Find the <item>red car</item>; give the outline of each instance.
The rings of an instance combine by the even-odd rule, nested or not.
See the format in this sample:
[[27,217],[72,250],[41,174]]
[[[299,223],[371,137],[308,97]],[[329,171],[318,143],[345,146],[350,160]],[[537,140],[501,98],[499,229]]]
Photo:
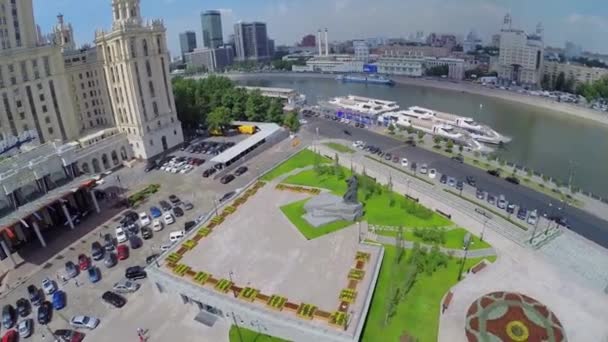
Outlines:
[[78,257],[79,268],[83,271],[88,269],[90,267],[91,263],[90,258],[83,254],[80,254]]
[[17,342],[18,336],[17,332],[13,329],[11,329],[6,332],[2,338],[2,342]]
[[124,260],[128,258],[129,256],[129,250],[128,246],[122,244],[117,247],[117,256],[119,260]]

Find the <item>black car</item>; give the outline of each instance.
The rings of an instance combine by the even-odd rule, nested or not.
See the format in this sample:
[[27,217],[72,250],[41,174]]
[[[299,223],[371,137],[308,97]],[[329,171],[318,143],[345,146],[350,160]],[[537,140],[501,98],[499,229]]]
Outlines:
[[151,255],[146,258],[146,264],[148,264],[148,265],[156,261],[156,259],[160,256],[157,254],[153,254]]
[[104,249],[109,252],[113,251],[115,248],[115,243],[114,239],[112,235],[108,233],[105,233],[103,239],[104,237]]
[[216,172],[216,169],[214,168],[210,168],[206,170],[205,170],[202,175],[203,177],[207,178],[209,177]]
[[153,233],[151,228],[147,227],[142,227],[141,230],[142,238],[145,240],[147,240],[153,237]]
[[451,159],[460,163],[464,163],[464,158],[462,156],[458,155],[459,156],[455,156],[451,157]]
[[472,176],[467,176],[466,179],[467,184],[468,184],[474,187],[475,185],[476,187],[476,181],[474,177]]
[[119,308],[123,307],[126,303],[126,299],[118,294],[115,293],[111,291],[105,291],[102,296],[102,300],[107,303],[108,303],[117,308]]
[[9,304],[3,306],[2,313],[2,325],[3,325],[5,329],[9,329],[13,327],[16,323],[16,314],[15,310],[13,306]]
[[350,136],[351,134],[351,132],[347,130],[343,130],[343,133],[346,135]]
[[40,290],[34,285],[29,285],[27,288],[28,296],[29,294],[29,299],[32,304],[37,306],[41,304],[42,302],[42,297],[40,293]]
[[187,221],[189,222],[185,222],[184,227],[184,231],[187,232],[188,232],[193,229],[196,225],[197,224],[193,221]]
[[133,249],[137,249],[141,247],[143,243],[142,244],[142,240],[139,237],[135,235],[131,235],[130,237],[129,235],[129,240],[130,248]]
[[510,176],[505,178],[506,181],[516,185],[519,185],[520,183],[519,179],[514,176]]
[[24,317],[28,316],[31,310],[31,308],[30,304],[28,300],[24,298],[21,298],[17,300],[16,305],[17,313],[18,313],[20,317]]
[[177,217],[182,217],[184,214],[184,212],[182,208],[178,207],[174,207],[173,210],[174,215]]
[[173,194],[169,196],[169,201],[174,204],[176,204],[180,202],[180,199],[175,195]]
[[99,260],[103,259],[104,255],[104,249],[99,242],[95,241],[91,244],[91,255],[94,261],[95,260]]
[[237,168],[234,173],[235,176],[240,176],[248,171],[248,168],[246,166],[242,166],[238,168]]
[[227,184],[234,180],[235,178],[235,176],[231,174],[229,174],[221,178],[220,183],[223,184]]
[[159,201],[159,203],[160,206],[163,211],[167,211],[171,210],[172,206],[167,202],[163,200]]
[[568,220],[564,217],[562,216],[555,215],[551,216],[546,217],[551,221],[555,222],[557,224],[565,227],[568,228],[570,227]]
[[139,219],[139,217],[137,213],[133,211],[127,211],[126,213],[125,211],[123,218],[120,222],[121,223],[126,224],[134,222],[137,222]]
[[410,167],[412,171],[416,171],[417,169],[417,164],[416,162],[412,162],[410,165]]
[[149,172],[155,169],[157,166],[155,162],[148,162],[145,167],[144,170],[145,172]]
[[447,175],[443,174],[442,174],[440,178],[440,183],[442,184],[446,184],[447,182]]
[[49,301],[45,301],[39,306],[37,316],[38,323],[44,325],[49,323],[51,319],[51,314],[52,306],[50,302]]
[[487,173],[491,175],[496,177],[500,177],[500,172],[497,168],[496,170],[488,170]]
[[125,271],[125,277],[130,280],[135,280],[142,279],[147,277],[147,274],[144,269],[140,266],[134,266],[127,268]]
[[523,208],[520,207],[517,213],[517,218],[521,220],[526,220],[528,213],[527,209]]
[[224,202],[228,200],[236,194],[236,193],[234,190],[223,195],[219,200],[220,203]]
[[464,184],[463,182],[459,180],[460,181],[457,181],[456,185],[456,189],[461,190],[463,190]]

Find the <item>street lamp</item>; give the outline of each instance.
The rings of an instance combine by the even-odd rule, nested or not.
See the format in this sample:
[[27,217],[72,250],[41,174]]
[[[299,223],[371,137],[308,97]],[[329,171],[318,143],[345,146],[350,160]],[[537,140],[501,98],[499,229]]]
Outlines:
[[[236,319],[234,312],[233,311],[231,312],[234,324],[235,325],[237,329],[237,333],[239,337],[239,340],[242,342],[244,341],[241,333],[240,328]],[[234,283],[233,278],[233,271],[229,271],[229,278],[232,285]],[[235,298],[239,297],[236,291],[236,290],[233,291]]]
[[460,267],[457,280],[460,281],[462,277],[462,272],[463,272],[466,261],[468,254],[470,243],[472,239],[470,238],[469,238],[466,243],[465,248],[465,252],[464,256],[462,260],[461,267]]
[[484,223],[480,237],[480,241],[484,241],[483,240],[484,235],[488,220],[490,219],[488,218],[487,217],[484,221]]

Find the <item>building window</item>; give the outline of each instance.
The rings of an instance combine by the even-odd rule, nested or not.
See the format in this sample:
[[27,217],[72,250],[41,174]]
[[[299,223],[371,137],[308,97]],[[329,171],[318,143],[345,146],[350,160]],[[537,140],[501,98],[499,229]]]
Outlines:
[[177,133],[175,129],[174,131],[174,135],[177,135]]
[[162,42],[161,35],[157,35],[156,37],[157,49],[158,53],[161,54],[162,52]]
[[45,123],[50,124],[51,122],[51,121],[50,117],[46,116],[48,117],[45,117]]
[[28,75],[26,63],[25,61],[21,61],[20,63],[20,67],[22,75],[22,79],[24,83],[25,82],[29,81],[29,77]]
[[152,103],[154,115],[157,116],[159,115],[158,106],[156,102],[154,100]]
[[50,59],[49,56],[43,56],[43,62],[45,73],[47,77],[50,77],[51,75]]
[[150,146],[155,146],[153,145],[153,141],[151,138],[150,140]]
[[144,39],[142,42],[144,56],[148,57],[147,56],[149,55],[148,50],[148,45],[146,40]]
[[43,113],[47,113],[48,111],[47,106],[46,105],[42,105],[42,109]]
[[149,87],[150,95],[153,99],[155,96],[155,92],[154,88],[153,83],[152,81],[149,81]]
[[40,94],[39,97],[41,102],[42,100],[42,102],[45,101],[45,97],[44,94]]
[[146,60],[146,70],[148,77],[152,77],[151,65],[150,64],[149,60]]
[[48,132],[51,136],[52,135],[54,134],[54,130],[53,127],[48,127]]

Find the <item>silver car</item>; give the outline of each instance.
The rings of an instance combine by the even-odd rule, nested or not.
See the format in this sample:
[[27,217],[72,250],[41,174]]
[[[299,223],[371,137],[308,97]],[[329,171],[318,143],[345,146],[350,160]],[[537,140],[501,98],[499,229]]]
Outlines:
[[32,328],[33,322],[31,318],[28,318],[23,320],[18,323],[17,328],[19,335],[22,338],[26,338],[30,336],[32,332]]
[[94,317],[93,317],[81,315],[76,315],[78,316],[74,316],[70,319],[70,323],[73,327],[77,328],[81,328],[94,329],[98,326],[100,320]]
[[125,280],[126,281],[121,281],[116,283],[113,285],[113,289],[115,292],[122,293],[130,293],[135,292],[140,288],[140,284],[131,281]]

